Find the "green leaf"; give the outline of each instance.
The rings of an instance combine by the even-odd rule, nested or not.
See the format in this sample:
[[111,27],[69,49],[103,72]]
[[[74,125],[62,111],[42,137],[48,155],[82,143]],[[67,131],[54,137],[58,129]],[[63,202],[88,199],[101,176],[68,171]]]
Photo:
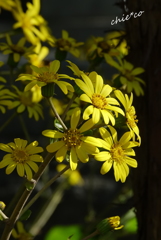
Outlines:
[[30,212],[32,211],[28,209],[26,212],[25,210],[25,212],[19,219],[20,221],[27,220],[30,216],[32,212]]
[[62,126],[59,121],[60,120],[55,119],[54,122],[54,124],[55,128],[62,132],[64,130]]
[[138,218],[134,217],[130,219],[129,219],[124,226],[124,231],[126,231],[128,233],[136,233],[137,231],[137,219]]
[[80,240],[82,236],[81,231],[81,227],[78,225],[70,225],[66,226],[56,226],[50,229],[46,236],[44,240],[50,240],[57,239],[66,240],[70,240],[72,237],[72,240]]

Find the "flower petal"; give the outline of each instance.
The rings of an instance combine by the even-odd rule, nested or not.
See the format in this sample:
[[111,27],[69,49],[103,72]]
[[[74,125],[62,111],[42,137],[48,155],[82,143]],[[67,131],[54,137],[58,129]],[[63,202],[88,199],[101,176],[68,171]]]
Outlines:
[[57,141],[59,142],[55,142],[47,146],[46,148],[49,153],[52,153],[56,151],[65,145],[65,142],[63,141]]
[[75,170],[77,168],[78,162],[78,158],[75,150],[72,146],[70,153],[70,166],[71,170]]
[[67,151],[67,147],[65,145],[59,149],[56,153],[55,158],[56,158],[57,162],[61,162],[65,159]]
[[102,175],[106,174],[111,168],[112,166],[112,161],[107,161],[102,165],[101,170],[102,171],[100,171]]
[[81,111],[80,108],[75,108],[71,117],[71,129],[76,129],[79,122],[80,118]]
[[43,135],[50,138],[62,138],[64,135],[65,134],[55,130],[47,130],[49,129],[42,131],[42,135]]
[[110,159],[111,159],[111,155],[110,152],[106,151],[101,151],[103,152],[100,152],[93,157],[98,161],[106,161]]
[[93,105],[89,105],[91,106],[88,106],[85,110],[83,114],[83,119],[85,120],[89,119],[89,117],[93,112],[94,108]]

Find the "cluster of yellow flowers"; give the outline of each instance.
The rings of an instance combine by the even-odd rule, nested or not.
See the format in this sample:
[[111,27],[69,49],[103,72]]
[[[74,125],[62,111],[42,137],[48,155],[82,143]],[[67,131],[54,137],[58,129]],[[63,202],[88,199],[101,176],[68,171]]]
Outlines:
[[[133,91],[138,96],[144,93],[140,84],[144,84],[144,81],[137,76],[145,71],[140,67],[136,68],[124,59],[128,53],[129,49],[126,42],[124,32],[118,32],[108,33],[103,37],[92,37],[86,43],[78,42],[73,38],[69,37],[69,33],[63,29],[62,33],[62,37],[57,39],[51,32],[45,19],[39,14],[40,10],[40,0],[33,0],[33,3],[27,3],[27,8],[26,12],[23,11],[20,0],[0,0],[0,7],[12,13],[13,17],[16,21],[13,25],[13,29],[21,28],[23,36],[16,45],[13,43],[10,35],[6,33],[6,42],[0,42],[0,51],[4,54],[8,54],[8,59],[7,63],[11,71],[11,83],[7,82],[2,73],[0,79],[1,83],[0,88],[0,111],[4,114],[7,110],[16,109],[16,114],[21,114],[27,110],[29,118],[33,118],[37,121],[44,117],[43,114],[42,101],[47,99],[54,113],[56,120],[53,129],[42,129],[42,135],[46,137],[50,138],[50,143],[46,147],[47,152],[53,153],[57,162],[61,163],[65,160],[69,163],[70,167],[67,175],[72,184],[78,184],[77,178],[82,180],[76,169],[81,162],[86,163],[92,158],[103,163],[100,172],[105,175],[113,167],[115,180],[124,182],[129,174],[129,167],[137,168],[137,161],[134,159],[135,155],[134,147],[140,146],[141,140],[135,108],[133,105]],[[43,162],[43,158],[40,154],[45,150],[38,145],[38,141],[34,141],[28,144],[27,140],[16,138],[8,144],[0,143],[0,150],[7,152],[7,153],[0,162],[0,168],[6,167],[6,174],[11,174],[15,168],[20,177],[26,177],[29,182],[34,178],[33,172],[38,172],[39,167],[36,163]],[[95,67],[103,61],[120,71],[113,76],[111,82],[107,83],[103,77],[95,71]],[[74,63],[66,59],[68,52],[78,59],[81,54],[90,62],[90,72],[84,72]],[[52,61],[44,61],[49,52],[48,46],[43,46],[43,42],[45,42],[55,49],[55,59]],[[59,73],[61,64],[65,59],[67,66],[72,72],[72,76],[63,73]],[[58,86],[66,98],[66,102],[60,101],[55,97]],[[13,230],[13,236],[17,239],[23,228],[20,222],[18,225],[18,231]],[[117,131],[118,127],[126,127],[127,131],[120,137]],[[18,68],[22,56],[26,59],[26,63]],[[75,169],[74,182],[70,177]],[[121,125],[117,124],[121,118]],[[0,62],[0,67],[5,63]],[[26,42],[29,47],[25,47]]]
[[[24,13],[20,0],[8,1],[0,1],[0,6],[6,10],[10,11],[17,22],[13,25],[13,29],[21,28],[23,32],[23,37],[19,40],[17,44],[13,44],[10,36],[6,34],[6,43],[0,43],[0,49],[3,54],[9,54],[9,58],[8,63],[13,70],[18,65],[13,65],[13,62],[18,64],[23,55],[31,66],[27,65],[20,75],[14,80],[19,81],[24,81],[25,85],[23,92],[16,86],[12,84],[8,90],[4,85],[6,81],[2,76],[0,80],[4,83],[0,86],[0,110],[4,114],[7,106],[10,109],[17,108],[17,113],[20,114],[26,110],[29,112],[29,118],[34,117],[36,121],[43,116],[42,105],[39,103],[43,97],[54,100],[53,97],[55,93],[55,85],[57,85],[65,95],[72,95],[73,101],[69,106],[64,119],[70,118],[70,128],[63,124],[62,129],[56,130],[43,130],[43,135],[57,140],[47,146],[47,151],[56,153],[55,157],[58,162],[62,162],[69,155],[70,166],[72,170],[76,170],[79,161],[85,163],[89,161],[89,156],[93,156],[97,160],[103,162],[101,173],[104,174],[108,172],[113,165],[114,169],[114,173],[116,181],[120,180],[124,182],[129,172],[128,166],[137,167],[137,161],[130,156],[135,156],[135,152],[132,148],[140,145],[141,140],[137,123],[135,108],[132,104],[133,100],[133,88],[137,95],[144,93],[139,83],[144,83],[143,80],[136,76],[145,70],[141,68],[136,68],[130,63],[124,60],[124,56],[128,54],[128,48],[124,36],[125,32],[117,32],[109,33],[104,37],[92,37],[85,45],[85,51],[87,59],[91,62],[97,59],[105,60],[106,62],[120,71],[114,78],[120,78],[120,83],[127,89],[127,93],[131,93],[130,97],[122,92],[113,85],[106,84],[101,75],[94,71],[86,73],[80,70],[77,65],[68,60],[68,66],[72,71],[74,75],[73,77],[58,72],[60,68],[60,51],[66,54],[69,52],[78,58],[80,54],[79,46],[83,45],[83,42],[76,43],[76,40],[70,37],[67,31],[62,30],[62,38],[57,39],[52,36],[46,21],[40,14],[40,0],[33,0],[33,3],[27,3],[27,9]],[[42,161],[42,158],[32,154],[41,152],[43,148],[37,147],[37,142],[32,143],[26,147],[28,141],[17,138],[14,143],[4,144],[0,143],[0,149],[9,152],[0,163],[0,168],[7,166],[6,173],[9,174],[17,167],[18,174],[23,177],[26,173],[28,179],[31,180],[32,174],[30,167],[36,172],[37,166],[34,161]],[[118,141],[117,132],[114,127],[121,116],[129,129]],[[42,41],[48,42],[52,47],[56,48],[56,60],[46,63],[44,59],[50,51],[46,46],[42,46]],[[88,135],[89,130],[94,134],[98,128],[97,137]],[[26,40],[32,44],[29,48],[25,47]],[[120,37],[123,37],[123,41],[119,42]],[[80,106],[83,102],[83,108]],[[117,57],[117,61],[113,59]]]

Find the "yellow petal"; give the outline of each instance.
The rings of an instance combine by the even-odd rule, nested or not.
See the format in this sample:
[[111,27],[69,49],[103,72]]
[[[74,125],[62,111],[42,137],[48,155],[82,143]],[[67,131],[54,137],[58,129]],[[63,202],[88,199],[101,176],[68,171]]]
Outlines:
[[113,141],[111,137],[111,135],[108,130],[104,129],[106,128],[101,127],[100,129],[99,127],[99,131],[103,139],[108,143],[110,148],[111,148],[112,144],[113,146]]
[[107,161],[102,165],[101,170],[101,174],[103,175],[107,173],[111,168],[112,166],[112,161]]
[[83,119],[85,120],[89,119],[89,116],[93,113],[93,109],[94,109],[93,105],[89,105],[91,106],[88,106],[85,110],[83,114]]
[[83,152],[83,147],[82,146],[78,146],[77,148],[76,146],[76,152],[78,157],[81,162],[85,163],[89,161],[89,159],[88,155],[84,150]]
[[65,158],[67,152],[67,148],[65,145],[59,149],[56,154],[55,157],[57,161],[58,162],[62,162]]
[[71,129],[76,129],[79,122],[80,118],[81,111],[80,108],[76,107],[78,108],[75,108],[71,117]]
[[74,148],[72,146],[70,153],[70,166],[71,170],[75,170],[76,169],[78,164],[78,160],[76,152]]
[[27,176],[27,179],[30,181],[31,180],[33,175],[31,170],[29,166],[26,164],[24,164],[24,168]]
[[91,119],[90,119],[84,123],[80,128],[79,131],[82,133],[88,130],[94,126],[93,120]]
[[55,142],[47,146],[46,148],[49,153],[52,153],[56,151],[65,145],[65,142],[63,141],[57,141],[59,142]]
[[42,130],[42,135],[43,135],[50,138],[62,138],[64,135],[65,134],[55,130],[44,130],[43,132]]
[[98,123],[100,119],[100,109],[94,107],[93,110],[92,119],[94,124]]
[[17,171],[19,176],[22,177],[24,176],[24,165],[22,163],[18,163],[17,166]]
[[111,158],[111,154],[107,151],[103,151],[101,152],[100,152],[94,156],[97,161],[106,161],[110,159]]

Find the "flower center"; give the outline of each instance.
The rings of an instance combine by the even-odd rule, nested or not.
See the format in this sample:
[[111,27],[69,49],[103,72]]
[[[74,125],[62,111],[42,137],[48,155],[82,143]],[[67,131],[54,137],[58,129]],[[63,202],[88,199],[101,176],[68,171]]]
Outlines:
[[79,131],[78,129],[74,129],[73,131],[73,129],[69,129],[64,135],[63,140],[64,141],[66,146],[68,149],[69,150],[72,148],[70,147],[75,147],[80,145],[81,143],[81,139],[82,135]]
[[111,148],[110,152],[112,156],[112,159],[116,162],[120,164],[124,161],[124,155],[125,157],[124,151],[118,142],[117,144],[113,144],[112,148]]
[[57,73],[49,72],[44,72],[40,74],[36,77],[38,81],[43,82],[47,82],[48,83],[53,81],[51,80],[58,80],[59,78]]
[[16,150],[13,150],[12,157],[14,162],[15,161],[17,163],[24,163],[29,159],[29,155],[26,151],[21,149],[22,150],[18,149],[14,149]]
[[66,51],[69,50],[70,46],[71,48],[71,43],[68,41],[64,39],[59,39],[57,42],[57,47],[61,49],[61,48]]
[[21,18],[22,16],[22,28],[26,28],[31,29],[31,28],[33,25],[31,22],[31,18],[29,18],[26,14],[22,14]]
[[136,119],[137,117],[135,114],[135,109],[132,105],[130,108],[126,113],[127,122],[131,128],[134,128],[135,127],[137,122],[139,121]]
[[131,82],[134,81],[134,76],[130,73],[132,72],[126,69],[124,73],[123,74],[128,80],[129,81]]
[[103,109],[108,105],[106,98],[102,96],[99,94],[94,93],[92,96],[92,103],[96,108]]
[[102,49],[102,52],[107,53],[108,53],[111,47],[109,44],[108,45],[106,41],[101,41],[96,45]]

